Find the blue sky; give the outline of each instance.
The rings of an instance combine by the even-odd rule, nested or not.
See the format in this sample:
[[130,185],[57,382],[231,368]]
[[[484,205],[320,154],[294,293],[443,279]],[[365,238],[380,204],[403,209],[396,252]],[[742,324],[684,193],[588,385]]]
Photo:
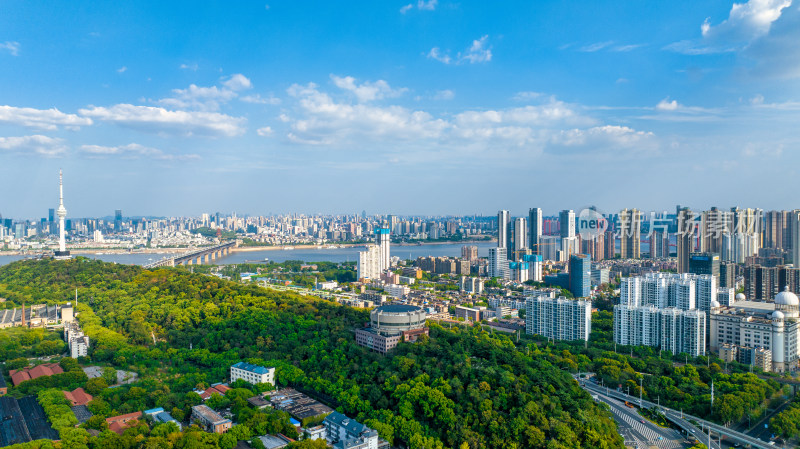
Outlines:
[[800,152],[800,5],[789,0],[638,2],[607,1],[457,2],[431,0],[410,2],[67,2],[3,1],[0,7],[0,212],[5,217],[42,217],[57,201],[57,171],[64,168],[68,211],[71,216],[102,216],[120,207],[126,215],[197,215],[203,212],[289,213],[490,214],[501,208],[520,215],[535,205],[549,212],[593,204],[607,211],[631,206],[646,210],[674,210],[674,205],[796,208]]

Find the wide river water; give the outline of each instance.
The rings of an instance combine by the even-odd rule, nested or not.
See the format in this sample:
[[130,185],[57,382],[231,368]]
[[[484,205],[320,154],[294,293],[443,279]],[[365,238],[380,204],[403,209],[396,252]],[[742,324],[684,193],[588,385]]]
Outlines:
[[[229,256],[210,262],[216,264],[234,264],[248,262],[264,262],[266,258],[271,261],[282,262],[289,260],[300,260],[306,262],[358,262],[358,252],[364,250],[363,246],[341,248],[310,248],[298,247],[292,250],[275,249],[251,251],[232,252]],[[391,246],[391,255],[406,259],[415,259],[419,257],[433,256],[437,257],[441,256],[460,257],[463,243],[448,243],[446,244],[429,244],[404,246],[396,245]],[[89,254],[80,256],[123,264],[144,265],[167,256],[167,254]],[[495,242],[466,243],[478,247],[478,255],[482,257],[488,256],[488,249],[497,246]],[[0,266],[26,258],[26,256],[15,255],[0,255]]]

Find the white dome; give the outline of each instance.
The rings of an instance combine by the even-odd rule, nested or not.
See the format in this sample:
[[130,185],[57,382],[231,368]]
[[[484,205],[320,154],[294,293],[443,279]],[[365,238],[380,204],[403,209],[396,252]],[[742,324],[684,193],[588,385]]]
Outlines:
[[779,311],[775,311],[772,313],[772,317],[774,320],[778,320],[778,319],[782,320],[785,318],[785,314],[783,312]]
[[745,301],[746,299],[746,297],[744,293],[739,293],[735,295],[735,301]]
[[714,300],[712,300],[710,304],[711,309],[712,308],[716,308],[720,307],[720,303],[718,301]]
[[800,306],[800,300],[797,295],[789,291],[788,285],[786,288],[775,297],[774,301],[776,305],[796,306],[794,307]]

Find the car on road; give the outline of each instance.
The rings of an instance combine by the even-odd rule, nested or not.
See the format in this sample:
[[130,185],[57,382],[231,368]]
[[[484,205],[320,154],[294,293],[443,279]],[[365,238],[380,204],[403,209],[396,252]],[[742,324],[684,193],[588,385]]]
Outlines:
[[644,421],[646,420],[642,419],[639,421],[644,424],[646,422]]

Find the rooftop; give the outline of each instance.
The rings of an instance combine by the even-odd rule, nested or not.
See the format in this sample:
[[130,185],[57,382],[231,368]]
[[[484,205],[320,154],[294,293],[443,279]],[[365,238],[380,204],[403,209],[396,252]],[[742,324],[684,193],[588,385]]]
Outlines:
[[204,405],[198,405],[192,407],[193,412],[200,416],[205,420],[210,423],[215,425],[224,422],[229,421],[220,415],[208,406]]
[[421,308],[416,306],[399,304],[388,304],[375,309],[381,312],[392,313],[401,313],[418,312],[422,312]]
[[250,364],[242,361],[232,365],[232,368],[236,368],[251,372],[258,374],[268,374],[271,370],[275,369],[270,367],[266,367]]

